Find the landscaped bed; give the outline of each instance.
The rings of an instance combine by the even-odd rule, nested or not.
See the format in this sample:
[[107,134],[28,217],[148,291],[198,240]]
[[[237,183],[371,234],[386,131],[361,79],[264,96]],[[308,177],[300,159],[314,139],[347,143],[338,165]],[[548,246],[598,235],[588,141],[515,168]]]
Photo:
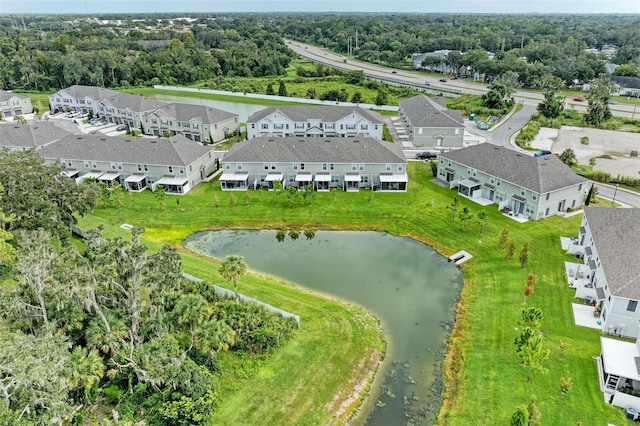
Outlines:
[[[600,352],[598,331],[574,326],[571,308],[574,293],[567,288],[563,266],[567,257],[561,250],[558,237],[576,234],[581,216],[569,218],[554,217],[522,225],[502,216],[495,206],[485,207],[489,219],[481,236],[475,222],[452,221],[450,206],[454,193],[431,183],[431,171],[424,163],[409,163],[409,190],[404,194],[368,193],[318,193],[312,206],[291,209],[272,192],[222,193],[216,180],[196,187],[175,206],[169,198],[163,211],[152,193],[133,194],[122,209],[97,207],[93,215],[80,221],[83,227],[106,223],[108,232],[127,235],[118,225],[126,223],[145,227],[145,239],[155,247],[165,242],[177,247],[189,234],[206,229],[290,229],[295,226],[322,229],[379,230],[425,242],[446,256],[463,248],[474,256],[462,266],[465,282],[447,358],[445,400],[437,423],[450,425],[507,424],[517,406],[529,403],[534,395],[544,424],[625,424],[624,412],[606,405],[599,390],[594,357]],[[249,274],[239,281],[240,292],[301,316],[303,327],[282,349],[257,361],[222,355],[218,386],[219,404],[211,424],[310,424],[343,423],[365,394],[370,373],[376,369],[384,348],[376,320],[360,309],[294,289],[271,278]],[[534,372],[527,383],[527,370],[520,365],[514,346],[528,272],[537,275],[536,292],[527,298],[527,307],[539,307],[544,313],[541,332],[551,356],[544,363],[547,373]],[[182,251],[185,272],[226,285],[217,273],[218,263]],[[531,253],[528,266],[521,268],[516,256],[510,262],[499,246],[499,235],[507,225],[518,251],[528,242]],[[460,208],[467,206],[474,217],[483,207],[462,198]],[[560,391],[560,378],[571,378],[573,385],[567,394]],[[350,402],[334,417],[343,400]]]

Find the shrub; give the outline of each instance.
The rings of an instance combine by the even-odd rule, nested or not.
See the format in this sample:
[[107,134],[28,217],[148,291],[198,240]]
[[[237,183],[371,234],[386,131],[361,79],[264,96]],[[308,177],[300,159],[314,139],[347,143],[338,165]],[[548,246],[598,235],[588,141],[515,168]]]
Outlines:
[[582,145],[588,145],[589,143],[589,138],[588,136],[585,136],[581,137],[580,141]]

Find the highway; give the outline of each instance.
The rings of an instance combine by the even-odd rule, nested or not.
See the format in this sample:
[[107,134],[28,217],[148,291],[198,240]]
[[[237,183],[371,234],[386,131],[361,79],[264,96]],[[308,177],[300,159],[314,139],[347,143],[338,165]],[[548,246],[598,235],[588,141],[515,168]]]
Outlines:
[[[440,82],[441,78],[426,75],[418,71],[409,71],[396,69],[353,59],[347,59],[343,56],[326,49],[289,39],[284,39],[285,44],[298,55],[322,64],[346,71],[362,70],[367,77],[376,80],[383,80],[388,83],[415,87],[434,94],[451,92],[452,97],[463,93],[476,94],[482,94],[488,91],[485,84],[467,79],[449,79],[445,82]],[[631,104],[622,104],[610,105],[613,116],[631,118],[640,118],[640,100],[635,99],[637,105]],[[526,105],[537,105],[543,98],[542,94],[535,92],[523,90],[519,90],[514,93],[515,100]],[[565,104],[568,109],[573,109],[580,112],[586,112],[587,106],[587,101],[577,101],[572,98],[565,98]]]

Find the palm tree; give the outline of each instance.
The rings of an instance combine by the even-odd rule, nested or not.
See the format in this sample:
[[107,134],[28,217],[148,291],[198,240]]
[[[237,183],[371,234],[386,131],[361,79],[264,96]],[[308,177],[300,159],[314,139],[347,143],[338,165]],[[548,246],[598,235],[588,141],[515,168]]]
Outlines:
[[101,357],[96,350],[89,350],[79,346],[74,348],[69,359],[69,371],[68,384],[71,389],[82,390],[85,398],[88,402],[92,389],[99,383],[100,379],[104,376],[105,368]]
[[209,320],[201,325],[195,332],[195,339],[194,346],[199,349],[202,354],[213,357],[218,350],[227,351],[235,342],[235,331],[228,325],[225,322],[216,320]]
[[228,255],[225,259],[219,271],[222,277],[229,282],[233,282],[236,303],[238,302],[237,281],[239,279],[246,273],[247,269],[247,265],[244,260],[243,256],[233,255]]
[[195,329],[202,323],[208,319],[211,313],[209,305],[205,298],[199,295],[193,294],[189,294],[181,297],[173,310],[173,312],[176,317],[178,324],[185,325],[189,327],[191,342],[188,351],[192,349],[194,341],[194,337]]

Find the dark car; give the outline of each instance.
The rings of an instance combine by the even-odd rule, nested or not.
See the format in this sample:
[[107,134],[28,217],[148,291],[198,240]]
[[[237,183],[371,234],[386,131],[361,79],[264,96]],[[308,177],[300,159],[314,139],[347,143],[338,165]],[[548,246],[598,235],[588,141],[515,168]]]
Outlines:
[[116,131],[124,131],[126,130],[126,126],[124,125],[120,125],[116,127]]
[[442,78],[444,79],[439,79],[440,82],[445,82],[446,84],[447,80],[448,79],[446,79]]
[[552,152],[550,151],[546,151],[546,150],[544,151],[537,152],[533,155],[536,157],[539,157],[552,154]]
[[424,151],[425,152],[420,152],[416,154],[416,159],[428,160],[437,158],[437,154],[436,152]]

